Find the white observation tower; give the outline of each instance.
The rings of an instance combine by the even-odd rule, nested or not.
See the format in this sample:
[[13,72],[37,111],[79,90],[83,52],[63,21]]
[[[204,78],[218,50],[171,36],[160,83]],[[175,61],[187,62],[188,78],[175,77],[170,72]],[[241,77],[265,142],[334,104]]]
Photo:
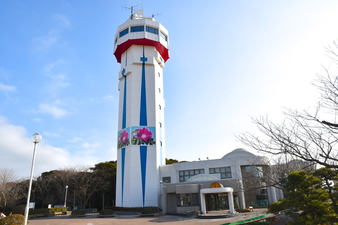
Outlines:
[[165,150],[164,113],[165,103],[163,95],[163,70],[165,63],[169,58],[169,40],[168,31],[159,23],[152,18],[143,16],[143,10],[138,10],[124,23],[118,27],[115,38],[114,50],[114,54],[117,60],[121,65],[118,75],[119,82],[118,86],[119,92],[118,140],[117,153],[117,171],[116,194],[116,206],[121,207],[136,207],[159,206],[160,185],[159,166],[165,164]]

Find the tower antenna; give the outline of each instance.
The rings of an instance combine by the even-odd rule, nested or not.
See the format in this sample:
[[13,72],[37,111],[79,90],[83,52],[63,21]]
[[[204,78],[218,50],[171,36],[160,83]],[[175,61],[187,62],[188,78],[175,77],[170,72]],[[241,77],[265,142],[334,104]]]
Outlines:
[[161,15],[161,13],[156,13],[158,14],[152,14],[152,18],[153,18],[158,15]]
[[123,8],[127,9],[131,9],[130,10],[131,15],[130,13],[131,19],[132,17],[134,12],[134,8],[141,5],[142,4],[138,4],[130,7],[127,7],[123,6]]

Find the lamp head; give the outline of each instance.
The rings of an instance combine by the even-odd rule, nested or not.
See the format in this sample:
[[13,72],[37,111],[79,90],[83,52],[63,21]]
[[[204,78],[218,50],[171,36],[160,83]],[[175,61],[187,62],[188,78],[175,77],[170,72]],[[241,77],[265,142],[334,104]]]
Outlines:
[[31,137],[32,142],[34,143],[38,143],[42,140],[42,136],[38,133],[34,133]]

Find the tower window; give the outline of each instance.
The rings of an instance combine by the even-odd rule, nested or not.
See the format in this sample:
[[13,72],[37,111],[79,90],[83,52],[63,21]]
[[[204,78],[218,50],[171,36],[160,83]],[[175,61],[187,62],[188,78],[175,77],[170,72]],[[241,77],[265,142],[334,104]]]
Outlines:
[[161,105],[159,105],[159,110],[161,110]]
[[159,87],[158,89],[159,93],[161,93],[161,89]]
[[124,30],[119,33],[119,37],[121,37],[127,34],[128,34],[129,30],[129,28],[128,28]]
[[150,33],[157,34],[158,36],[158,29],[146,26],[146,31]]
[[167,40],[167,35],[165,34],[161,31],[160,32],[160,37],[162,37],[166,42]]
[[161,75],[159,71],[158,74],[159,78]]
[[162,123],[160,122],[159,121],[159,126],[162,127]]
[[144,26],[133,26],[135,27],[131,27],[131,32],[140,32],[144,31]]

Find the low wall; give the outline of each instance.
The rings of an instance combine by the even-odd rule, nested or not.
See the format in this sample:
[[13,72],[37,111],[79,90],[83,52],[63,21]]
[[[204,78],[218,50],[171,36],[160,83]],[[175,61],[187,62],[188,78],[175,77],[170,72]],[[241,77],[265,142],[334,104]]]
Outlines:
[[192,211],[200,211],[200,206],[192,206],[188,207],[177,207],[177,213],[181,214],[185,214]]

